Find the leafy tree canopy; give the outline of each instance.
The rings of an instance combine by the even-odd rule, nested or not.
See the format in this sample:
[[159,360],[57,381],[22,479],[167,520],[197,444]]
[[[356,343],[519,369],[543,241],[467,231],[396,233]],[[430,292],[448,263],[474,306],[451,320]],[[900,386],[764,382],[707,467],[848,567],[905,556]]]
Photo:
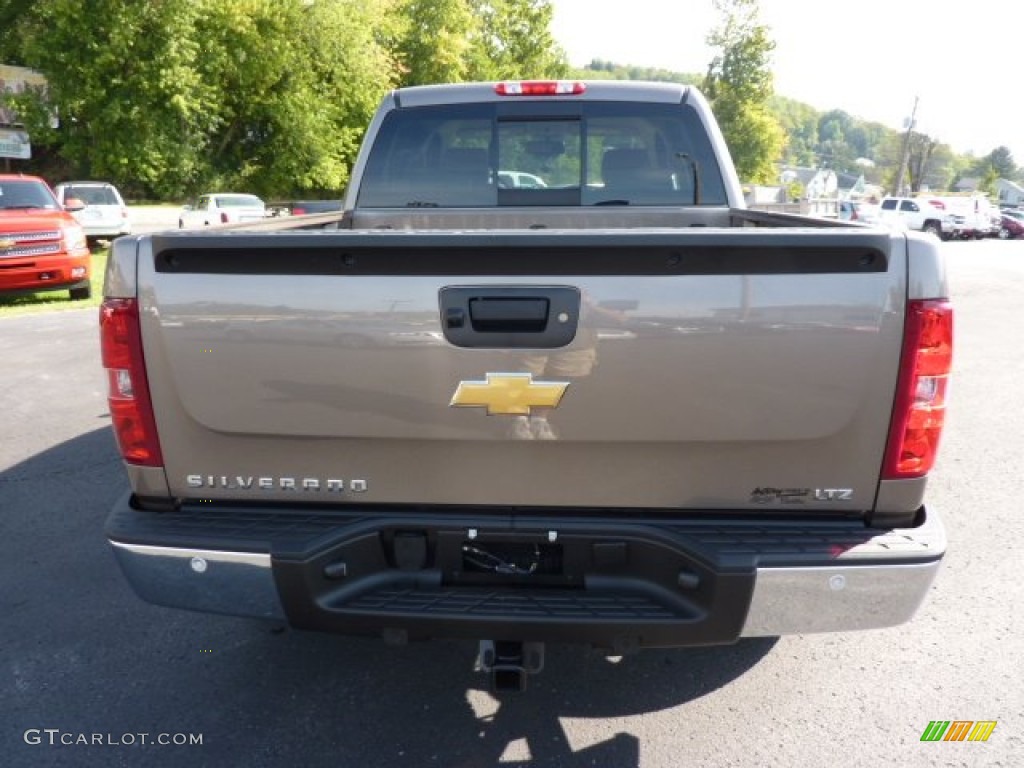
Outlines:
[[776,44],[769,38],[768,29],[759,22],[757,0],[714,0],[715,9],[722,15],[722,24],[711,31],[707,39],[710,46],[718,51],[711,63],[704,81],[704,89],[715,112],[741,178],[754,183],[774,183],[779,178],[775,166],[785,144],[785,133],[769,107],[774,90],[770,56]]
[[[550,36],[551,5],[545,0],[91,0],[10,0],[0,8],[0,23],[7,33],[0,37],[0,61],[38,69],[50,83],[46,104],[33,94],[9,98],[29,129],[38,158],[30,162],[55,181],[72,176],[111,179],[134,195],[176,199],[199,190],[237,188],[270,197],[297,194],[340,195],[369,119],[384,93],[396,85],[481,79],[557,76],[566,72],[565,56]],[[60,118],[57,128],[48,124],[54,110]]]

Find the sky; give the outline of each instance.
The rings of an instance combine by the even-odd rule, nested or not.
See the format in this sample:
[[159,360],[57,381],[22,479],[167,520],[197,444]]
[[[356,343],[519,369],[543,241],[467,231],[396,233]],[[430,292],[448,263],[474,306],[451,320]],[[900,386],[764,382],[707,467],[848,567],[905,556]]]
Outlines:
[[[1024,47],[1024,0],[977,0],[952,3],[918,0],[759,0],[760,17],[776,44],[773,59],[776,93],[805,103],[822,112],[839,108],[860,119],[877,122],[897,130],[904,129],[918,99],[915,128],[959,151],[984,156],[1000,145],[1009,147],[1017,164],[1024,165],[1024,90],[1021,86],[1019,54]],[[584,66],[595,58],[625,65],[650,66],[681,72],[703,74],[714,55],[704,40],[721,19],[711,0],[550,0],[554,10],[553,33],[574,66]]]

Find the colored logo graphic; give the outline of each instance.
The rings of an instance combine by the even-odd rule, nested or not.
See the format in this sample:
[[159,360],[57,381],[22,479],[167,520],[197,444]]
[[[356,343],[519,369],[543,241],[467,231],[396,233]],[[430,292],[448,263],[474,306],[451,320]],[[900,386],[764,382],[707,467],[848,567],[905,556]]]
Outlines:
[[568,386],[568,382],[535,382],[530,373],[487,373],[485,381],[461,381],[449,405],[460,407],[486,407],[488,415],[530,415],[532,408],[541,407],[552,409],[557,407]]
[[930,721],[919,740],[924,741],[987,741],[997,725],[997,721]]

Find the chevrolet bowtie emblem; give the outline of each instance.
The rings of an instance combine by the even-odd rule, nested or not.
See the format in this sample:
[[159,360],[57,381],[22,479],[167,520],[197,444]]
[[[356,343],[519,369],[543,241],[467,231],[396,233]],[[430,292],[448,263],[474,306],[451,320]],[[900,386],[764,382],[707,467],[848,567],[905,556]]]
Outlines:
[[0,239],[0,249],[12,248],[17,245],[17,241],[13,239]]
[[461,381],[449,405],[460,407],[486,407],[488,415],[530,415],[532,407],[556,408],[570,383],[566,382],[534,382],[531,373],[487,373],[485,381]]

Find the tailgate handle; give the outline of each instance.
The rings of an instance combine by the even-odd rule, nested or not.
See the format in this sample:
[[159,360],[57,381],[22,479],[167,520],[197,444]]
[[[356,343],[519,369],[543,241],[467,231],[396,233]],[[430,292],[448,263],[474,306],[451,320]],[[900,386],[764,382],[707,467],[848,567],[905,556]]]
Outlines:
[[538,333],[546,330],[550,302],[544,298],[481,297],[469,300],[469,316],[473,330],[480,332],[529,333]]
[[487,285],[483,286],[446,286],[439,291],[439,300],[442,326],[446,339],[455,346],[475,348],[520,348],[549,349],[568,345],[575,337],[580,311],[580,291],[572,286],[526,286]]

